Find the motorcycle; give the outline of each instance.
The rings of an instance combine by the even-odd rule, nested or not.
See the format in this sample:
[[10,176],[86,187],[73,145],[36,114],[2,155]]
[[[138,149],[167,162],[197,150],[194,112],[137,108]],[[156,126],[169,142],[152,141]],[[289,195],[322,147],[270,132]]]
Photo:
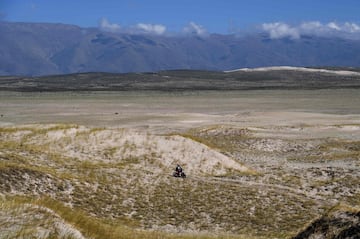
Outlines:
[[186,178],[186,174],[183,172],[177,172],[176,170],[173,174],[173,177],[177,177]]

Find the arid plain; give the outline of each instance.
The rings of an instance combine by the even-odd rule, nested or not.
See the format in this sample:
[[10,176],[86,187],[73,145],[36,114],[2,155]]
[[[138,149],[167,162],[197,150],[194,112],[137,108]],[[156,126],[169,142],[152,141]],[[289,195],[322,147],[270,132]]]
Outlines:
[[[266,90],[232,91],[175,91],[171,92],[151,91],[87,92],[0,92],[0,138],[1,202],[0,206],[1,238],[6,238],[34,236],[38,238],[287,238],[294,237],[317,219],[334,214],[339,217],[345,213],[358,212],[360,203],[360,89],[335,89],[331,90]],[[188,177],[181,179],[170,177],[177,163],[182,165]],[[334,227],[334,236],[342,228]]]

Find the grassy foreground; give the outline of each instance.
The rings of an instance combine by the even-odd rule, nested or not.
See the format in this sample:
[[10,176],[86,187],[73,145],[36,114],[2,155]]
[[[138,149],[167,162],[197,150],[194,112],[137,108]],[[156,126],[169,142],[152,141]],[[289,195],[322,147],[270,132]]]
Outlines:
[[[215,238],[222,239],[229,239],[262,238],[264,237],[253,237],[237,235],[226,235],[222,234],[218,235],[204,234],[173,234],[161,232],[140,230],[127,226],[121,224],[117,224],[108,220],[103,220],[89,215],[82,210],[69,208],[62,203],[49,197],[33,198],[17,196],[11,197],[7,196],[0,199],[0,211],[5,212],[14,217],[23,214],[23,210],[29,212],[35,218],[41,218],[40,214],[46,214],[46,221],[43,217],[41,222],[36,220],[29,220],[33,222],[28,224],[24,223],[18,228],[16,232],[11,232],[1,231],[0,238],[35,238],[37,234],[32,229],[40,226],[46,228],[47,226],[51,227],[54,219],[60,218],[64,223],[78,231],[86,238],[90,238],[99,239],[103,238],[112,239],[139,239],[143,238],[154,239],[211,239]],[[47,234],[43,238],[49,239],[56,238],[78,238],[76,233],[65,235],[60,230],[56,230]],[[2,226],[6,225],[3,221]]]
[[[264,129],[245,129],[215,126],[191,130],[185,134],[154,135],[148,132],[126,129],[91,128],[77,125],[27,125],[29,126],[0,128],[0,238],[151,238],[248,238],[252,239],[269,238],[291,238],[315,219],[320,217],[336,205],[343,202],[356,208],[359,204],[358,174],[359,144],[357,140],[312,139],[282,138],[264,135]],[[189,177],[185,180],[171,177],[172,167],[179,160],[185,167]]]

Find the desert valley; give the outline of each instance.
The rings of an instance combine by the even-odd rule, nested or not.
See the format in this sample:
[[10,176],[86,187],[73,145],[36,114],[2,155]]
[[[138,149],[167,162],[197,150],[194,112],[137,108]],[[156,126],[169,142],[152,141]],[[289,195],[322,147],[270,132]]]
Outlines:
[[[108,91],[18,91],[10,90],[2,91],[0,97],[0,175],[1,185],[0,204],[1,238],[336,238],[355,238],[359,235],[360,175],[360,93],[358,89],[339,88],[335,89],[290,90],[286,89],[242,90]],[[171,177],[177,163],[181,165],[187,175],[185,179]]]

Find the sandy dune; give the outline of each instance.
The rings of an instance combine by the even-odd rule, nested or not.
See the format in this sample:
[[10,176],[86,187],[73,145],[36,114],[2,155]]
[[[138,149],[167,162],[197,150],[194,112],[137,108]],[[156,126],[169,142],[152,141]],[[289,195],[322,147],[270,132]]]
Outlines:
[[360,74],[359,72],[342,70],[333,70],[319,69],[315,69],[302,67],[282,66],[275,66],[273,67],[269,67],[249,68],[242,68],[233,70],[225,71],[226,72],[232,72],[243,71],[247,72],[262,71],[274,71],[281,70],[298,71],[311,72],[315,72],[333,74],[345,76],[359,76]]

